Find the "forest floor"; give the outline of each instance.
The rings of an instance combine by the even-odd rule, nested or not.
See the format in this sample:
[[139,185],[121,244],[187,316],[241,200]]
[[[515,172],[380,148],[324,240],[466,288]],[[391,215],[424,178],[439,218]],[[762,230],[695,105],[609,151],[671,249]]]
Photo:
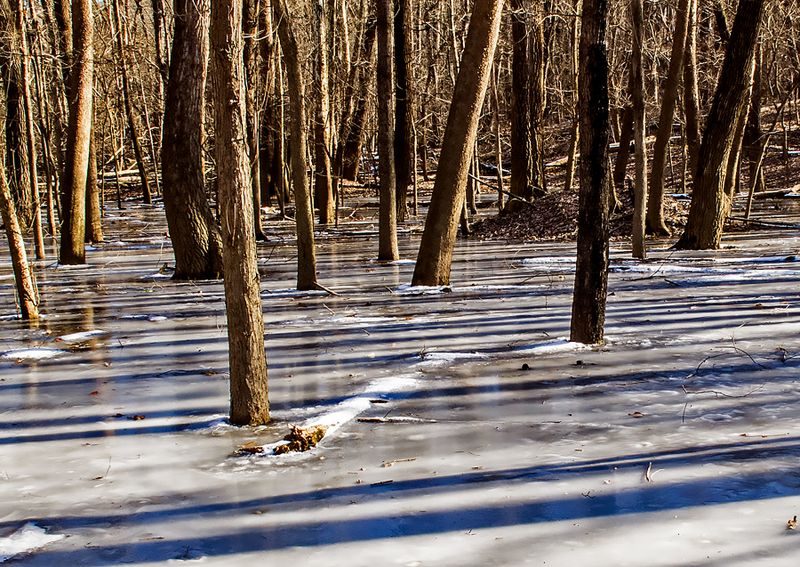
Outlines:
[[[800,507],[800,232],[776,226],[726,235],[718,252],[671,251],[669,240],[651,241],[648,261],[633,261],[627,240],[613,242],[605,346],[588,348],[568,342],[575,246],[570,242],[458,241],[450,288],[409,287],[421,226],[413,222],[400,229],[402,262],[376,263],[376,225],[368,213],[357,220],[357,206],[342,227],[319,231],[319,280],[338,294],[294,292],[295,253],[290,221],[267,222],[269,242],[259,244],[273,423],[261,428],[232,428],[225,422],[228,400],[226,323],[221,282],[177,282],[170,280],[171,251],[161,208],[127,204],[126,210],[106,209],[106,243],[90,249],[86,267],[57,266],[55,241],[36,270],[46,317],[33,328],[15,319],[12,276],[7,262],[0,269],[0,563],[29,566],[138,564],[355,566],[622,565],[796,566],[800,532],[786,527]],[[320,445],[308,452],[276,456],[270,452],[292,425],[327,427]],[[800,223],[797,201],[760,202],[756,217],[767,222]],[[242,454],[242,446],[264,448],[264,454]]]

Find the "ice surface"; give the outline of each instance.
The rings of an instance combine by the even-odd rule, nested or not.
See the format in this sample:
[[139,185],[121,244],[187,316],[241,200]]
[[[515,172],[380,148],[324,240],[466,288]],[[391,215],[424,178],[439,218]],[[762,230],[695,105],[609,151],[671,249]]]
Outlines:
[[49,534],[42,528],[33,523],[29,522],[16,531],[5,537],[0,537],[0,564],[15,556],[41,548],[52,542],[63,539],[66,536],[58,534]]
[[[226,420],[229,393],[223,283],[152,280],[149,275],[171,259],[169,248],[148,242],[164,232],[162,209],[131,205],[108,229],[108,240],[128,244],[93,250],[90,266],[74,270],[42,263],[37,274],[46,317],[36,326],[9,319],[0,332],[0,542],[30,523],[57,539],[6,561],[24,567],[191,564],[214,565],[300,565],[304,567],[589,565],[594,566],[797,566],[798,533],[786,529],[786,521],[800,512],[800,299],[797,286],[800,237],[792,230],[729,235],[718,252],[674,252],[663,240],[651,248],[649,262],[633,262],[625,243],[612,246],[614,272],[610,275],[605,345],[586,347],[569,342],[574,245],[555,243],[528,245],[459,241],[449,288],[410,288],[410,268],[377,266],[373,240],[320,240],[319,280],[339,294],[295,292],[295,255],[290,222],[269,223],[271,243],[259,245],[272,422],[260,427],[233,428]],[[306,454],[274,458],[233,456],[245,442],[272,448],[293,425],[330,427],[320,446]],[[419,236],[401,236],[401,255],[413,259]],[[13,312],[13,287],[0,286],[0,302]],[[60,355],[16,364],[25,351]],[[69,335],[77,335],[80,349],[56,350]]]
[[68,334],[60,336],[57,340],[67,343],[79,343],[108,334],[105,331],[96,329]]
[[43,348],[34,348],[14,350],[3,353],[1,358],[8,360],[37,361],[51,359],[66,353],[65,351],[57,349],[41,347]]

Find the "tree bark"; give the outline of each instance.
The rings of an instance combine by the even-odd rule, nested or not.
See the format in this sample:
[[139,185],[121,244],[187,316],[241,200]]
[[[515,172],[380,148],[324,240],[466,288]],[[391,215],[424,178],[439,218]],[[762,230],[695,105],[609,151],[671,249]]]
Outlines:
[[645,235],[646,214],[648,193],[647,172],[646,125],[644,91],[645,85],[643,69],[644,13],[642,0],[632,0],[631,4],[633,39],[633,44],[631,64],[631,92],[633,104],[635,151],[634,213],[632,227],[632,253],[635,258],[642,259],[646,258]]
[[498,38],[503,4],[503,0],[488,0],[475,3],[469,24],[469,29],[450,108],[438,170],[413,277],[413,285],[449,285],[452,258],[459,218],[464,205],[466,184],[481,109],[490,77],[493,58]]
[[669,69],[663,88],[662,103],[655,143],[653,149],[651,175],[649,184],[650,194],[649,201],[647,205],[647,224],[650,231],[655,234],[668,237],[671,233],[664,222],[663,206],[664,190],[664,171],[669,149],[669,143],[672,133],[674,113],[685,55],[690,7],[691,0],[680,0],[678,6],[675,25]]
[[0,215],[7,234],[13,271],[14,273],[21,318],[25,320],[34,320],[39,318],[38,304],[39,300],[38,291],[27,258],[22,230],[17,219],[14,205],[6,179],[4,168],[0,165]]
[[511,127],[511,168],[510,193],[518,199],[510,199],[506,205],[509,210],[517,210],[521,205],[518,200],[531,201],[534,195],[533,135],[531,117],[531,104],[533,99],[530,95],[532,76],[529,61],[530,53],[529,44],[532,31],[529,22],[530,18],[527,9],[532,0],[510,0],[512,43],[512,60],[511,111],[510,115]]
[[327,225],[335,221],[335,202],[333,192],[333,183],[331,163],[331,97],[329,88],[330,74],[328,61],[330,55],[328,22],[326,16],[326,2],[330,3],[333,0],[315,0],[313,5],[314,15],[314,28],[317,46],[314,67],[315,114],[314,127],[314,186],[315,204],[318,210],[320,225]]
[[607,0],[584,0],[580,49],[580,84],[579,91],[581,123],[580,140],[581,145],[579,215],[577,246],[577,259],[571,322],[571,341],[588,344],[602,343],[604,331],[609,255],[609,193],[607,152],[609,133],[608,64],[605,40],[607,17]]
[[303,291],[317,288],[313,217],[309,184],[307,174],[308,169],[306,155],[307,149],[305,87],[298,48],[285,0],[272,0],[274,19],[278,31],[286,65],[291,114],[290,131],[292,184],[295,198],[298,256],[298,266],[297,289]]
[[408,63],[413,54],[412,37],[413,15],[411,0],[396,0],[396,8],[394,12],[394,39],[396,79],[395,100],[396,106],[394,140],[396,175],[396,204],[398,220],[404,221],[407,214],[408,188],[411,184],[415,165],[413,150],[413,129],[414,113],[413,82],[412,73],[413,65]]
[[259,8],[259,0],[244,0],[243,5],[244,63],[245,67],[247,139],[251,177],[250,183],[253,203],[255,236],[257,240],[266,240],[261,217],[261,196],[259,135],[261,118],[258,106],[258,100],[262,90],[259,80],[261,76],[259,69],[259,55],[257,47]]
[[215,108],[216,153],[223,247],[224,282],[228,329],[230,379],[230,422],[236,425],[260,425],[269,422],[267,368],[264,341],[264,330],[256,252],[249,166],[246,138],[242,24],[242,3],[235,0],[213,0],[212,5],[212,24],[211,33],[215,80]]
[[393,261],[399,258],[397,239],[396,179],[394,113],[395,107],[393,61],[394,50],[393,23],[393,0],[376,0],[377,30],[377,94],[379,173],[380,183],[380,205],[378,259],[382,261]]
[[59,262],[63,264],[85,264],[85,199],[92,124],[94,51],[93,40],[94,31],[91,0],[73,0],[72,5],[73,55],[73,64],[70,74],[69,122],[67,134],[67,148],[63,191],[64,199]]
[[684,112],[686,123],[686,139],[688,162],[687,170],[693,174],[696,170],[701,136],[700,131],[700,114],[699,91],[697,69],[697,26],[698,0],[691,0],[689,6],[686,45],[684,52],[684,77],[683,81],[684,91]]
[[737,12],[699,153],[698,163],[689,215],[685,231],[675,246],[680,249],[717,249],[720,245],[724,220],[729,211],[730,199],[725,193],[727,170],[726,166],[733,150],[736,125],[746,107],[757,42],[764,10],[764,0],[740,0]]
[[161,164],[165,211],[175,258],[175,279],[208,279],[221,277],[223,270],[221,237],[206,195],[203,150],[205,111],[205,91],[207,72],[210,0],[174,0],[174,30],[165,104],[165,115]]

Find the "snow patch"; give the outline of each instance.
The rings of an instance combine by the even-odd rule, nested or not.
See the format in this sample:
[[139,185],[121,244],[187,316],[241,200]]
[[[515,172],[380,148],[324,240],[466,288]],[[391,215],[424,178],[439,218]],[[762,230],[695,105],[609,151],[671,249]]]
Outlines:
[[62,350],[42,347],[43,348],[36,348],[15,350],[4,353],[1,358],[8,360],[14,360],[33,361],[44,360],[54,358],[66,352]]
[[262,291],[262,296],[281,297],[295,297],[318,296],[324,296],[328,295],[328,292],[321,290],[300,291],[293,288],[285,288],[281,289],[271,290],[267,289]]
[[80,343],[107,334],[107,332],[99,329],[95,329],[82,332],[73,333],[61,336],[56,339],[58,341],[68,343]]
[[434,295],[452,291],[451,286],[413,286],[408,284],[404,284],[393,290],[393,293],[400,295]]
[[45,530],[34,523],[28,522],[21,528],[6,537],[0,538],[0,563],[4,562],[13,557],[20,554],[33,551],[55,541],[63,539],[66,536],[58,534],[47,534]]
[[541,355],[553,354],[578,351],[590,348],[589,346],[581,343],[571,342],[565,338],[560,338],[552,340],[517,347],[513,350],[516,352],[522,352],[526,354]]
[[475,352],[425,352],[421,354],[422,361],[416,364],[417,367],[436,367],[445,366],[453,363],[459,360],[485,360],[489,358],[487,355]]

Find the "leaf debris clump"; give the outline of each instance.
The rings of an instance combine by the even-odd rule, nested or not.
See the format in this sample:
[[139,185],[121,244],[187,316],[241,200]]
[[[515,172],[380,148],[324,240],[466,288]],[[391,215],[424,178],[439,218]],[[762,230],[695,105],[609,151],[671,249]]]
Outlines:
[[290,433],[283,439],[288,442],[277,446],[273,450],[274,455],[280,455],[292,452],[305,452],[315,447],[323,438],[327,430],[325,426],[314,426],[306,428],[302,428],[297,426],[291,426]]

